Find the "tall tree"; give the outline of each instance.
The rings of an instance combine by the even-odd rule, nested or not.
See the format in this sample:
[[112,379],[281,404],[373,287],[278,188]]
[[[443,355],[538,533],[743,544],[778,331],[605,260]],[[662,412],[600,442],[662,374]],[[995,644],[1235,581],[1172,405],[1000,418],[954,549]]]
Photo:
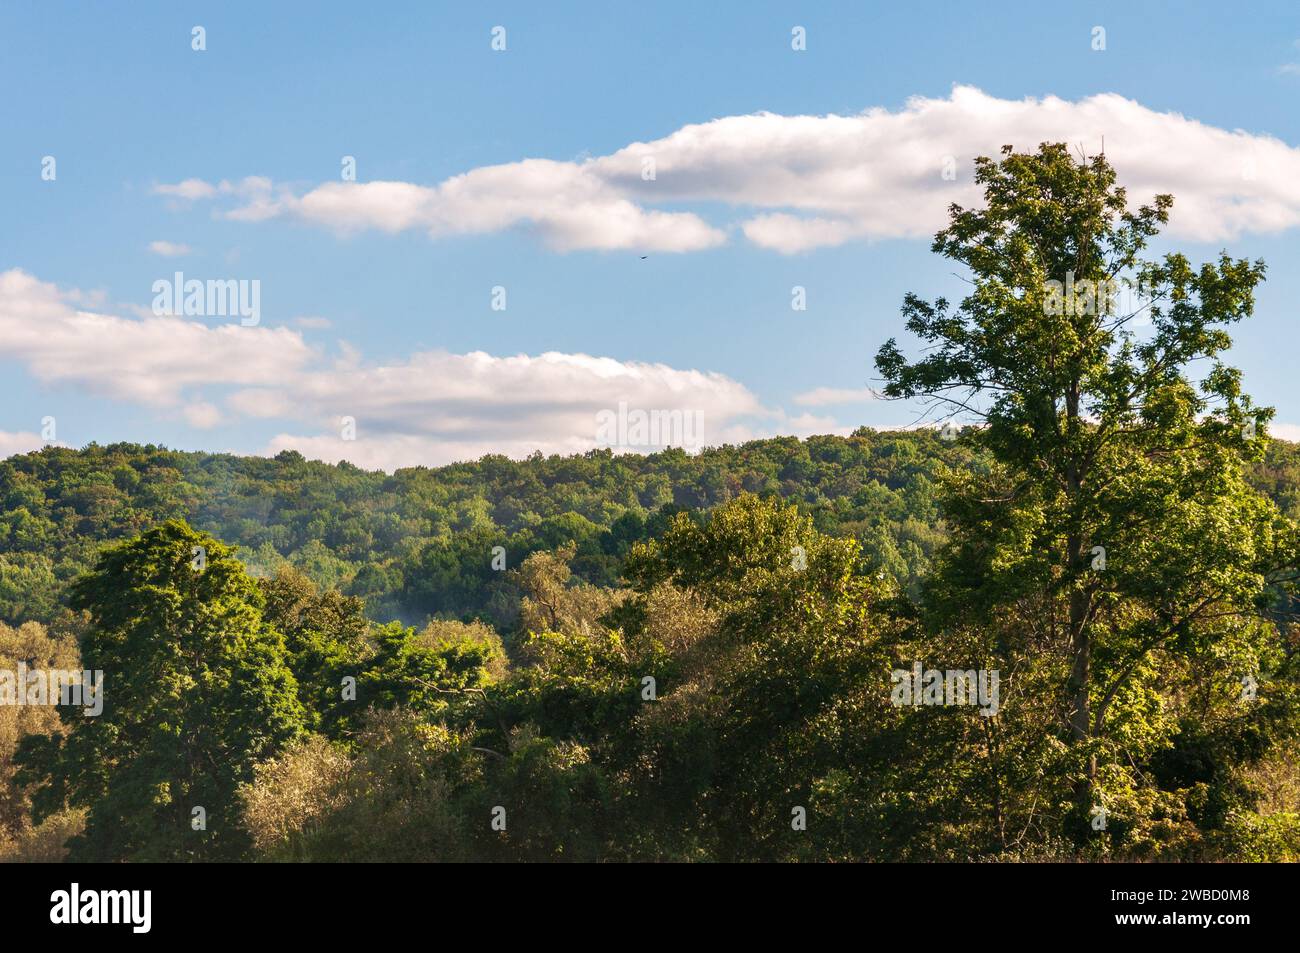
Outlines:
[[230,547],[177,521],[170,521],[102,554],[95,569],[73,585],[72,604],[89,613],[90,626],[81,646],[83,668],[103,672],[103,712],[88,718],[79,710],[61,710],[68,734],[29,737],[20,753],[24,779],[46,781],[35,797],[36,820],[66,804],[88,807],[86,831],[71,842],[73,860],[176,860],[238,857],[248,841],[238,822],[236,787],[251,778],[252,766],[301,733],[305,719],[282,636],[262,619],[259,592]]
[[[931,587],[936,625],[981,624],[1017,633],[1024,649],[1062,657],[1061,734],[1074,755],[1073,814],[1065,826],[1076,837],[1088,834],[1081,818],[1099,809],[1099,759],[1119,762],[1119,708],[1159,704],[1175,659],[1215,659],[1218,691],[1240,691],[1239,678],[1258,666],[1274,633],[1258,613],[1274,572],[1296,561],[1296,529],[1244,482],[1244,465],[1264,452],[1271,409],[1256,407],[1242,391],[1240,373],[1220,360],[1231,342],[1226,327],[1250,315],[1264,265],[1227,256],[1195,269],[1181,253],[1148,262],[1140,256],[1170,215],[1171,195],[1132,209],[1105,155],[1075,160],[1064,144],[1044,144],[1033,154],[1003,148],[1001,160],[977,159],[975,180],[984,188],[984,208],[951,207],[950,224],[936,236],[932,250],[968,267],[972,288],[959,304],[906,296],[907,329],[928,345],[925,357],[910,362],[891,338],[875,360],[890,398],[926,398],[947,414],[981,422],[966,438],[988,449],[996,465],[991,476],[952,476],[945,505],[954,538]],[[1121,306],[1125,285],[1141,289],[1132,306]]]

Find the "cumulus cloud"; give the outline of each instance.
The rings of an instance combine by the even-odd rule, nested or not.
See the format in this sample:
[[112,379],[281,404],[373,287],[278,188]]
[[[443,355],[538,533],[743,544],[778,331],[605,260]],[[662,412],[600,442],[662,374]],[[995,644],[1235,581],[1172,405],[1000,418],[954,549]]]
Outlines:
[[[312,459],[335,463],[345,460],[363,468],[391,471],[403,467],[475,459],[492,452],[519,459],[534,452],[567,455],[607,446],[618,452],[647,452],[660,446],[611,445],[599,438],[601,413],[618,413],[618,407],[598,407],[594,402],[580,408],[571,406],[561,413],[542,414],[553,417],[553,425],[522,436],[518,429],[498,426],[493,434],[490,426],[481,433],[458,426],[436,436],[413,433],[382,432],[378,437],[367,429],[364,418],[358,418],[356,439],[346,440],[339,434],[310,435],[279,433],[261,450],[268,457],[286,449],[295,450]],[[827,417],[808,414],[788,415],[781,410],[764,408],[741,386],[729,381],[728,387],[749,417],[728,414],[726,399],[719,406],[665,408],[658,405],[670,403],[657,394],[652,407],[628,404],[629,415],[641,410],[656,410],[662,414],[699,412],[702,435],[691,448],[738,443],[779,434],[805,437],[816,434],[849,435],[852,430]],[[580,355],[545,355],[541,358],[584,358]],[[678,403],[699,403],[679,399]]]
[[208,429],[218,426],[222,421],[222,416],[220,410],[210,402],[203,400],[199,400],[185,406],[182,411],[187,424],[198,429]]
[[812,390],[798,394],[793,398],[795,403],[804,406],[821,406],[862,403],[877,399],[879,396],[876,391],[869,387],[849,389],[839,388],[819,387]]
[[[634,143],[607,156],[568,161],[533,159],[474,169],[432,186],[405,182],[327,183],[301,194],[258,177],[214,185],[194,180],[157,188],[161,194],[200,198],[231,196],[238,200],[226,217],[257,221],[287,216],[342,232],[423,230],[433,237],[529,228],[555,249],[694,251],[721,244],[732,225],[758,246],[789,254],[859,239],[927,237],[944,224],[949,203],[979,200],[971,178],[973,159],[1010,144],[1027,151],[1042,141],[1066,141],[1096,153],[1104,146],[1134,200],[1169,191],[1177,198],[1169,229],[1172,236],[1213,242],[1248,232],[1274,232],[1300,225],[1300,150],[1268,135],[1220,129],[1172,112],[1157,112],[1116,94],[1099,94],[1073,102],[1057,98],[998,99],[970,86],[957,86],[947,98],[913,98],[897,111],[876,107],[852,116],[789,116],[761,113],[687,125],[660,139]],[[695,202],[741,209],[740,220],[716,225],[678,206]]]
[[[550,353],[500,357],[481,352],[465,354],[431,351],[416,354],[404,362],[379,365],[346,362],[305,372],[277,386],[242,389],[230,396],[230,407],[250,417],[295,418],[333,436],[294,437],[282,434],[273,445],[350,460],[442,462],[496,452],[519,456],[538,450],[548,453],[574,453],[602,446],[645,450],[672,444],[696,448],[735,439],[737,422],[745,417],[772,418],[776,413],[765,408],[746,387],[720,374],[579,354]],[[656,432],[635,447],[622,446],[617,429],[602,427],[603,417],[633,417],[654,412],[675,423],[676,431]],[[347,418],[355,422],[355,440],[343,440],[340,434]]]
[[17,454],[21,454],[36,450],[46,445],[38,433],[24,431],[10,432],[0,430],[0,459],[4,459]]
[[[242,201],[224,215],[238,221],[259,221],[287,215],[346,234],[369,229],[392,233],[419,228],[433,237],[489,233],[511,228],[530,229],[555,250],[593,249],[675,252],[699,250],[723,243],[725,235],[694,213],[653,210],[638,205],[580,165],[546,160],[528,160],[514,164],[480,168],[432,187],[402,182],[326,183],[300,196],[255,176],[235,186],[226,181],[203,190],[190,185],[185,191],[201,198],[232,194]],[[163,194],[187,186],[183,184],[157,188]]]
[[[374,363],[344,344],[333,358],[305,343],[299,331],[228,324],[214,327],[177,317],[126,318],[79,309],[79,293],[59,289],[18,269],[0,273],[0,356],[20,362],[35,379],[141,405],[202,430],[242,420],[282,421],[286,429],[265,447],[268,453],[291,447],[314,457],[388,469],[417,464],[435,465],[499,452],[518,457],[537,451],[566,454],[606,446],[643,451],[672,444],[696,448],[773,433],[840,432],[836,421],[765,407],[744,385],[719,373],[589,355],[552,352],[534,355],[455,354],[440,350],[419,352],[401,361]],[[607,421],[654,414],[678,429],[652,431],[646,440],[633,437],[634,430],[610,430]],[[24,434],[13,444],[25,450],[40,444],[34,436]]]
[[314,355],[298,333],[282,328],[242,327],[235,323],[213,327],[176,317],[147,317],[132,319],[78,309],[76,293],[65,293],[17,268],[0,274],[0,356],[21,362],[35,378],[45,383],[78,385],[95,394],[157,407],[180,407],[194,389],[216,384],[255,385],[265,381],[289,378],[302,370]]
[[190,254],[192,250],[189,245],[182,243],[175,243],[164,240],[158,240],[150,243],[149,250],[155,254],[165,257],[178,257]]
[[153,186],[155,193],[177,199],[192,201],[201,199],[210,198],[217,193],[216,187],[198,178],[191,178],[175,184],[161,184]]

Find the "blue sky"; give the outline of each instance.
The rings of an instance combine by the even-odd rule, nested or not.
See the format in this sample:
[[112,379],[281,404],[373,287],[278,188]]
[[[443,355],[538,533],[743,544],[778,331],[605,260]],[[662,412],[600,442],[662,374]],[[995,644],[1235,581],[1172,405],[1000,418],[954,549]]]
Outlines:
[[[1014,134],[1027,149],[1045,128],[1102,136],[1123,178],[1130,156],[1135,197],[1158,186],[1175,193],[1176,232],[1159,245],[1206,259],[1222,249],[1270,263],[1254,319],[1237,328],[1233,357],[1257,401],[1277,407],[1282,435],[1300,436],[1300,403],[1290,373],[1300,238],[1300,5],[1256,3],[1243,15],[1216,3],[1015,4],[661,3],[646,7],[603,4],[133,4],[128,15],[103,4],[5,2],[0,10],[0,275],[0,450],[4,454],[40,445],[43,417],[55,418],[59,443],[126,440],[262,454],[285,446],[377,467],[440,462],[486,452],[575,451],[593,444],[592,414],[623,404],[702,413],[710,441],[911,424],[915,408],[843,395],[870,383],[875,349],[899,330],[902,295],[956,293],[951,265],[928,252],[932,221],[969,183],[969,157]],[[160,319],[150,313],[154,283],[182,270],[187,278],[259,281],[262,307],[255,329],[217,315]],[[634,175],[646,154],[660,160],[655,181]],[[356,157],[356,183],[341,181],[341,157]],[[807,311],[791,310],[792,287],[806,288]],[[807,50],[791,50],[792,27],[806,28]],[[355,419],[357,439],[339,438],[342,417]],[[491,309],[492,288],[506,288],[506,310]],[[938,173],[945,155],[956,160],[955,182]],[[192,50],[193,26],[205,28],[206,50]],[[490,48],[496,25],[505,26],[506,50]],[[43,157],[56,159],[55,180],[41,178]],[[1092,49],[1095,26],[1105,28],[1105,50]],[[793,121],[833,115],[857,124]],[[463,193],[439,187],[467,173]]]

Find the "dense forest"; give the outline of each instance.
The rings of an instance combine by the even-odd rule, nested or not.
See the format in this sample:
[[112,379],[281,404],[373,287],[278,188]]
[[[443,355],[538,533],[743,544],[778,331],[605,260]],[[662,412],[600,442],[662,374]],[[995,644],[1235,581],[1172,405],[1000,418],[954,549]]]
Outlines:
[[[90,572],[104,546],[144,537],[184,568],[193,544],[207,547],[208,570],[229,560],[235,591],[283,638],[285,669],[303,704],[269,759],[250,759],[224,793],[205,798],[210,836],[223,803],[237,843],[159,835],[158,817],[147,818],[155,837],[79,848],[77,856],[151,858],[222,856],[317,859],[622,858],[839,858],[916,859],[1060,855],[1080,848],[1051,840],[1050,814],[1004,805],[1019,828],[991,828],[991,772],[1044,773],[1048,752],[1015,750],[1047,722],[1049,713],[1005,711],[1000,764],[967,716],[939,710],[914,727],[888,704],[888,672],[919,636],[906,607],[947,536],[936,498],[945,473],[988,473],[986,456],[965,436],[949,442],[934,431],[862,431],[853,436],[766,440],[701,452],[504,459],[387,474],[303,460],[293,452],[271,459],[177,452],[133,445],[42,450],[1,463],[0,669],[31,658],[58,669],[75,669],[89,614],[71,607],[73,583]],[[1111,810],[1108,837],[1086,848],[1098,855],[1300,857],[1300,774],[1293,761],[1263,747],[1269,723],[1163,725],[1150,757],[1168,773]],[[55,709],[0,708],[0,844],[9,858],[53,859],[85,824],[85,810],[61,807],[33,826],[32,791],[16,784],[14,757],[20,737],[61,730]],[[1300,516],[1300,447],[1272,440],[1249,480],[1290,516]],[[645,559],[725,539],[752,563],[707,567],[730,578],[660,580]],[[849,617],[817,620],[818,634],[770,631],[791,606],[808,597],[816,618],[833,609]],[[836,558],[834,577],[779,570],[797,545]],[[1259,758],[1226,775],[1211,756],[1216,748],[1259,745]],[[824,658],[820,641],[838,630],[876,640]],[[346,674],[359,678],[358,704],[344,703],[338,688]],[[490,810],[508,804],[507,839],[490,828]],[[795,805],[812,811],[804,837],[789,827]],[[656,678],[656,700],[642,699],[644,677]],[[505,548],[505,570],[493,569],[494,546]],[[724,552],[688,554],[727,562]]]
[[432,616],[483,617],[508,626],[512,600],[493,600],[504,577],[491,569],[490,549],[504,546],[509,569],[533,553],[572,544],[574,575],[595,585],[616,586],[628,548],[661,533],[676,511],[708,510],[747,492],[796,504],[821,532],[858,538],[872,563],[907,584],[921,575],[942,533],[933,485],[942,466],[978,467],[975,453],[930,431],[879,434],[864,430],[852,437],[779,438],[689,455],[677,449],[649,456],[603,452],[514,461],[499,456],[437,469],[406,469],[390,475],[305,460],[292,450],[272,459],[188,453],[131,445],[46,450],[0,463],[4,510],[0,520],[0,617],[12,623],[57,617],[63,584],[90,569],[103,544],[130,538],[161,521],[175,518],[240,548],[240,558],[255,577],[292,565],[320,586],[363,598],[372,619],[420,624]]
[[[647,456],[604,451],[514,461],[499,456],[435,469],[415,468],[388,474],[306,460],[293,450],[272,459],[171,451],[160,447],[124,444],[75,450],[53,447],[0,462],[0,620],[15,626],[27,621],[52,622],[67,616],[66,585],[91,568],[104,544],[124,541],[165,520],[178,519],[235,547],[250,576],[265,577],[291,566],[320,587],[362,599],[370,619],[421,625],[433,618],[483,619],[508,632],[518,615],[512,575],[492,570],[492,547],[504,546],[508,570],[535,553],[573,546],[569,565],[575,580],[615,588],[631,546],[660,535],[677,512],[703,512],[748,493],[794,505],[820,533],[854,538],[861,546],[863,564],[913,593],[945,535],[936,486],[949,469],[987,473],[988,459],[970,440],[945,440],[936,429],[882,432],[861,428],[851,437],[774,438],[690,454],[674,449]],[[1289,518],[1300,519],[1300,447],[1275,439],[1246,475]]]
[[[1249,316],[1263,266],[1226,257],[1196,270],[1176,253],[1151,263],[1136,257],[1167,217],[1168,196],[1131,211],[1104,157],[1076,163],[1060,145],[978,163],[989,207],[954,212],[933,246],[976,276],[970,296],[958,304],[907,297],[907,329],[930,346],[914,364],[891,339],[875,357],[885,396],[979,407],[978,427],[763,440],[705,451],[508,459],[381,473],[311,462],[290,451],[268,460],[125,444],[47,449],[0,462],[0,669],[101,671],[101,712],[8,703],[0,707],[0,856],[10,859],[155,860],[1300,860],[1300,652],[1293,585],[1300,558],[1300,448],[1268,437],[1269,410],[1254,406],[1220,356],[1231,343],[1222,327]],[[1085,276],[1137,269],[1154,290],[1151,333],[1139,339],[1110,308],[1043,307],[1047,278],[1069,270]]]

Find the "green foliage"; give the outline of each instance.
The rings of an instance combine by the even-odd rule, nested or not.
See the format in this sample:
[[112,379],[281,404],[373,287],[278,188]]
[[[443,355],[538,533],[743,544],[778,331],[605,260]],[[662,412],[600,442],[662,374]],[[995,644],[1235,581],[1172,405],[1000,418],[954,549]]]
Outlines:
[[[911,583],[921,578],[942,535],[937,504],[927,488],[941,463],[981,469],[972,450],[947,444],[932,433],[876,433],[865,429],[850,437],[775,438],[688,455],[672,450],[646,457],[594,451],[585,455],[512,461],[499,457],[434,469],[411,468],[389,475],[307,461],[291,451],[270,459],[176,452],[153,446],[118,444],[73,450],[53,447],[0,462],[0,619],[13,623],[51,619],[67,601],[67,582],[90,569],[102,544],[127,539],[166,519],[180,519],[237,547],[252,573],[270,577],[288,563],[320,586],[363,598],[369,618],[421,626],[431,618],[483,618],[504,630],[514,627],[518,600],[504,573],[492,570],[492,546],[505,547],[508,571],[518,568],[529,555],[574,544],[570,568],[576,577],[597,586],[617,586],[624,558],[634,544],[657,536],[680,509],[708,509],[748,491],[795,502],[824,532],[863,539],[878,566]],[[96,493],[95,517],[88,518],[89,501]],[[791,453],[802,462],[790,469]]]
[[319,590],[309,577],[289,567],[282,567],[274,577],[259,580],[258,584],[264,601],[263,618],[284,637],[288,665],[294,675],[307,730],[320,730],[322,725],[337,726],[348,711],[341,688],[345,677],[354,677],[375,654],[369,636],[370,625],[364,614],[364,606],[360,598],[343,596],[335,590]]
[[[934,250],[969,267],[974,290],[956,306],[907,296],[908,329],[928,344],[926,357],[910,364],[891,339],[875,360],[892,398],[925,398],[983,421],[964,440],[988,453],[988,474],[945,473],[943,507],[950,533],[924,590],[928,624],[939,639],[969,627],[1001,670],[1026,673],[1066,716],[1042,725],[1068,747],[1043,776],[1072,777],[1071,793],[1054,792],[1051,805],[1035,808],[1081,844],[1095,842],[1090,817],[1103,808],[1113,817],[1104,841],[1122,845],[1158,813],[1183,811],[1192,820],[1218,828],[1235,800],[1218,777],[1207,791],[1186,791],[1174,807],[1146,791],[1149,767],[1233,704],[1242,679],[1278,658],[1282,641],[1264,609],[1282,602],[1300,551],[1298,526],[1249,485],[1248,466],[1266,455],[1268,409],[1256,408],[1240,390],[1240,374],[1220,361],[1231,340],[1223,328],[1249,316],[1264,266],[1227,257],[1195,269],[1178,253],[1153,262],[1139,258],[1147,242],[1168,219],[1169,195],[1133,210],[1104,155],[1077,163],[1062,144],[1045,144],[1033,155],[1005,149],[1002,161],[978,160],[976,179],[985,189],[986,206],[972,211],[953,206],[950,225],[935,238]],[[1105,289],[1126,276],[1139,277],[1152,300],[1137,311],[1118,309],[1110,295],[1061,298],[1060,286]],[[1250,759],[1246,751],[1208,759],[1223,772]],[[1151,334],[1139,337],[1131,326],[1141,311],[1150,316]],[[1197,382],[1188,375],[1196,361],[1209,366]]]
[[[65,734],[28,735],[18,755],[24,780],[43,782],[34,799],[37,822],[66,805],[88,808],[86,830],[70,842],[74,860],[179,860],[238,856],[246,844],[235,808],[235,788],[251,776],[252,767],[302,732],[304,718],[282,636],[262,619],[258,590],[229,547],[174,520],[103,553],[94,571],[76,581],[71,602],[90,617],[80,648],[83,668],[103,672],[103,712],[94,718],[64,706]],[[195,808],[205,811],[206,829],[194,829]]]

